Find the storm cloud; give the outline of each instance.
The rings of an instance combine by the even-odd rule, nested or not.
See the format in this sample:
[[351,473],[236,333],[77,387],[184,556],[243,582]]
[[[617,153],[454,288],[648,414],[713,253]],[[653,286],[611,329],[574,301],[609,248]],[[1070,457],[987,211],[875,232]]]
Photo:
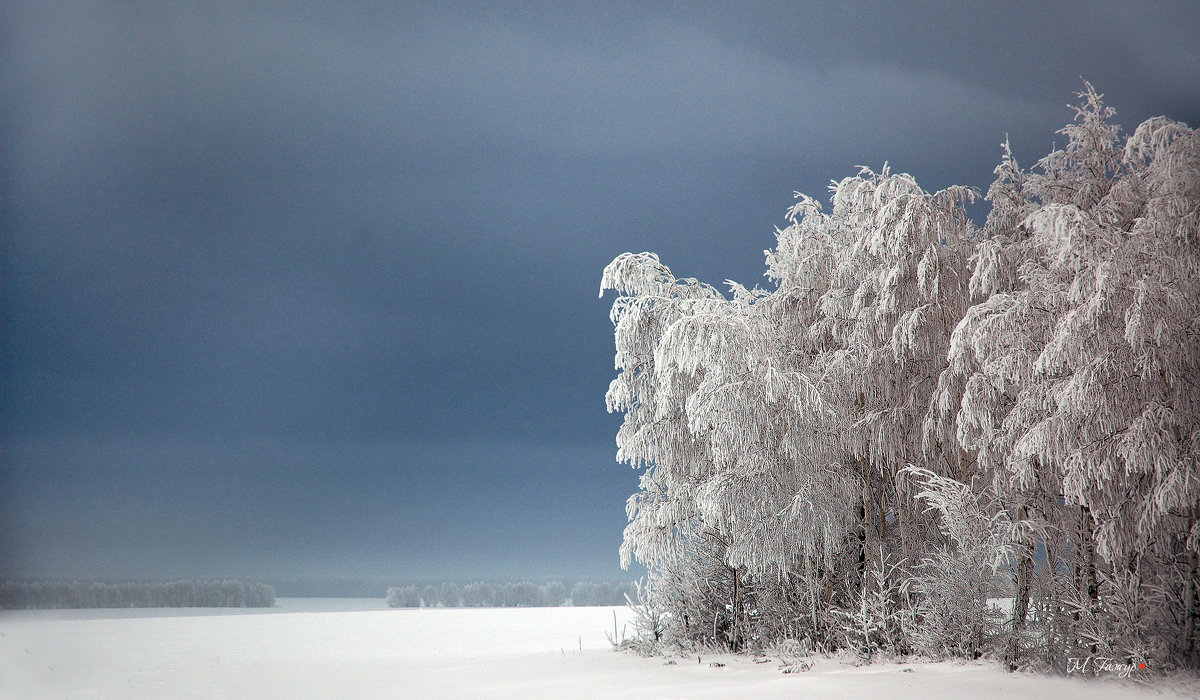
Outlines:
[[613,374],[608,302],[595,299],[601,268],[619,252],[654,250],[681,276],[760,283],[763,255],[796,190],[823,197],[827,182],[888,161],[932,190],[956,183],[986,189],[1006,134],[1025,167],[1048,151],[1084,77],[1098,86],[1127,128],[1156,113],[1200,124],[1200,15],[1190,3],[1056,3],[1048,9],[1022,4],[973,9],[941,4],[762,5],[746,11],[719,4],[474,4],[357,3],[333,5],[100,3],[5,3],[0,23],[0,574],[40,576],[341,575],[614,576],[626,499],[637,475],[613,460],[617,417],[605,414],[603,394]]

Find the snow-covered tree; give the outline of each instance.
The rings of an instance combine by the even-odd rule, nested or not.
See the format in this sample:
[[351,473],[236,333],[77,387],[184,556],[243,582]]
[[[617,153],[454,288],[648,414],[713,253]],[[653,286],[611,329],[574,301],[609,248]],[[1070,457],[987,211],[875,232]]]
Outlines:
[[965,286],[951,272],[972,228],[962,210],[963,189],[927,195],[908,177],[864,172],[835,186],[833,217],[824,215],[815,201],[804,197],[788,214],[792,224],[780,233],[778,250],[768,253],[769,274],[780,286],[774,293],[731,284],[731,299],[694,280],[678,280],[651,254],[619,256],[606,270],[601,288],[622,291],[613,308],[620,374],[609,389],[609,410],[624,410],[627,418],[618,436],[619,458],[645,468],[641,489],[631,500],[622,562],[633,556],[675,580],[724,581],[726,592],[709,601],[716,609],[729,608],[732,640],[744,622],[746,591],[795,577],[811,608],[828,604],[838,575],[835,558],[853,539],[858,549],[860,582],[865,558],[886,534],[896,513],[892,475],[921,449],[920,426],[961,302],[955,298]]
[[[617,438],[618,459],[642,470],[639,491],[630,498],[621,563],[637,558],[651,573],[642,602],[661,614],[663,637],[739,648],[749,639],[807,638],[812,645],[970,654],[1002,650],[1012,668],[1032,657],[1054,665],[1081,649],[1195,664],[1200,656],[1200,490],[1197,353],[1200,324],[1200,142],[1194,130],[1163,117],[1147,121],[1123,142],[1099,96],[1088,84],[1065,146],[1023,172],[1006,145],[987,197],[993,208],[982,231],[972,224],[963,207],[975,194],[962,186],[927,194],[907,175],[866,170],[833,185],[832,212],[801,195],[766,262],[775,290],[749,289],[730,281],[728,296],[694,279],[677,279],[653,253],[622,254],[605,269],[600,289],[619,292],[613,305],[618,373],[607,394],[608,409],[626,414]],[[1015,596],[1012,624],[999,629],[985,601],[1011,589]]]
[[[1097,92],[1087,84],[1074,123],[1062,130],[1068,145],[1043,159],[1035,172],[1023,174],[1007,154],[989,196],[994,205],[987,240],[976,255],[971,287],[979,299],[955,330],[945,385],[960,381],[964,389],[956,406],[949,392],[940,397],[941,419],[953,415],[960,445],[978,456],[981,469],[1022,515],[1067,533],[1049,553],[1073,569],[1074,585],[1067,590],[1080,619],[1112,616],[1116,589],[1162,586],[1176,589],[1181,615],[1162,608],[1142,616],[1141,627],[1111,650],[1126,656],[1171,656],[1173,646],[1196,658],[1197,510],[1200,499],[1200,469],[1197,465],[1197,339],[1200,305],[1197,205],[1200,200],[1200,142],[1193,130],[1163,117],[1146,121],[1124,144]],[[1019,585],[1017,620],[1023,620],[1027,588]]]
[[558,581],[553,581],[548,583],[543,587],[542,594],[543,604],[549,607],[554,607],[563,606],[566,601],[567,594],[564,584]]
[[465,607],[491,607],[497,605],[494,587],[490,583],[482,582],[474,582],[463,587],[462,594],[462,602]]
[[967,188],[954,187],[932,194],[921,189],[909,174],[892,174],[886,166],[880,174],[864,168],[857,177],[843,179],[833,187],[833,211],[827,222],[833,262],[828,288],[817,301],[821,314],[807,331],[819,353],[816,357],[823,395],[837,411],[839,449],[859,484],[860,572],[865,570],[865,558],[885,550],[880,545],[891,533],[905,559],[916,536],[911,494],[896,488],[904,484],[896,475],[909,462],[931,463],[946,474],[960,471],[959,451],[938,440],[923,440],[921,425],[941,371],[945,366],[950,333],[967,306],[967,284],[962,272],[976,232],[963,207],[975,194]]
[[439,595],[441,603],[443,607],[459,607],[462,603],[462,592],[460,586],[453,582],[445,582],[441,584]]
[[421,604],[420,589],[414,585],[406,585],[408,586],[393,587],[389,588],[386,595],[386,602],[389,607],[398,608],[418,608]]

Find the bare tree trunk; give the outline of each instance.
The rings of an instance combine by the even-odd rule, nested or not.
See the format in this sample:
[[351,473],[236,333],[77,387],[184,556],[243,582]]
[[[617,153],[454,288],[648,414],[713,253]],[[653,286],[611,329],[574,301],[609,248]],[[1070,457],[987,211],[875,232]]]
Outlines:
[[[1029,606],[1031,582],[1033,567],[1033,542],[1027,540],[1021,543],[1020,558],[1016,574],[1016,588],[1013,612],[1013,619],[1011,635],[1006,652],[1006,661],[1009,671],[1015,671],[1020,653],[1020,642],[1025,626]],[[1018,506],[1017,515],[1019,520],[1024,519],[1026,514],[1024,506]]]
[[878,535],[873,523],[876,510],[876,504],[873,495],[869,460],[861,458],[858,464],[863,483],[859,507],[859,517],[861,529],[859,535],[858,587],[860,592],[865,591],[869,583],[867,572],[868,568],[868,558],[875,548]]
[[[1086,594],[1089,611],[1094,614],[1098,609],[1098,586],[1095,565],[1095,552],[1093,520],[1088,506],[1081,505],[1079,511],[1079,551],[1077,552],[1076,579],[1081,594]],[[1088,648],[1094,655],[1098,649],[1095,643]]]
[[742,582],[737,568],[733,568],[733,585],[734,589],[733,600],[732,621],[730,631],[730,645],[731,651],[736,652],[740,651],[742,647],[743,627],[743,597]]
[[1094,522],[1088,506],[1081,506],[1084,531],[1084,535],[1087,593],[1090,602],[1094,610],[1098,603],[1098,583],[1095,562]]
[[1048,590],[1044,592],[1049,596],[1044,600],[1046,618],[1043,629],[1044,641],[1044,656],[1047,660],[1056,658],[1057,650],[1055,643],[1059,630],[1062,607],[1058,595],[1058,564],[1055,552],[1058,545],[1056,539],[1045,541],[1048,575]]
[[805,579],[808,596],[811,629],[810,640],[811,644],[815,649],[818,642],[819,633],[818,628],[817,605],[817,594],[816,581],[813,572],[813,566],[808,557],[805,557]]
[[[1200,594],[1200,553],[1195,549],[1191,549],[1188,553],[1188,562],[1185,581],[1184,595],[1185,611],[1184,615],[1185,643],[1185,655],[1191,663],[1195,663],[1200,652],[1197,646],[1197,628],[1200,623],[1200,607],[1197,599]],[[1188,534],[1192,531],[1200,517],[1200,503],[1192,506],[1188,522]]]
[[864,481],[858,507],[859,530],[857,534],[857,543],[858,557],[856,573],[855,587],[861,592],[866,584],[867,531],[866,508],[866,482]]

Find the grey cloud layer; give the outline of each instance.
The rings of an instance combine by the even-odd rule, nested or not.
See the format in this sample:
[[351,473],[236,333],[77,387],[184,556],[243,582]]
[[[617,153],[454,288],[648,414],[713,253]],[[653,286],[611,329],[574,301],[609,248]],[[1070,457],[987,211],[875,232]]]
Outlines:
[[[610,326],[594,291],[603,265],[624,250],[656,250],[680,275],[755,283],[794,189],[821,196],[828,181],[888,161],[932,189],[958,183],[986,188],[1007,132],[1025,166],[1048,148],[1082,75],[1107,94],[1126,127],[1157,113],[1200,122],[1200,13],[1185,3],[1067,3],[956,8],[937,4],[763,5],[747,10],[723,4],[415,4],[95,3],[8,3],[0,10],[0,457],[0,563],[52,574],[56,563],[38,557],[91,530],[128,560],[137,550],[119,543],[121,528],[155,530],[155,503],[189,492],[189,464],[220,464],[179,527],[181,552],[149,551],[137,566],[185,568],[190,551],[219,567],[224,529],[210,513],[243,519],[249,529],[280,521],[278,561],[313,561],[298,543],[308,531],[283,516],[301,495],[338,482],[354,487],[305,511],[314,523],[337,522],[358,498],[377,505],[432,499],[501,470],[516,499],[532,480],[517,449],[498,450],[494,461],[439,455],[440,471],[419,480],[423,452],[402,458],[406,444],[509,443],[598,446],[563,455],[562,506],[585,504],[612,514],[610,531],[578,532],[580,551],[610,551],[619,535],[625,475],[607,453],[618,418],[604,414],[602,395],[613,372]],[[261,503],[221,502],[222,487],[257,489]],[[356,529],[321,545],[354,558]],[[433,538],[412,544],[413,562],[435,559]],[[38,486],[25,477],[48,464],[59,481]],[[495,516],[516,532],[529,524],[516,512]],[[470,520],[470,503],[453,500],[448,513]],[[268,479],[292,479],[290,491],[260,487]],[[287,445],[280,457],[257,443]],[[386,457],[366,444],[391,444]],[[288,459],[308,465],[289,474]],[[359,558],[381,556],[373,544]]]

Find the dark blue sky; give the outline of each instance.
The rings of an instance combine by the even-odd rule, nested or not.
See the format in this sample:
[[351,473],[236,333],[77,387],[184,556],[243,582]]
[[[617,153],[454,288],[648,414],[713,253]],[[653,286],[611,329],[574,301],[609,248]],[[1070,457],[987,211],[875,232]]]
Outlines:
[[1096,84],[1127,129],[1157,113],[1200,125],[1200,15],[1194,3],[1119,2],[976,4],[780,4],[618,4],[216,3],[2,3],[0,18],[0,576],[158,576],[618,577],[617,551],[637,473],[614,462],[617,417],[605,414],[603,394],[614,373],[608,299],[595,298],[603,265],[623,251],[655,250],[681,276],[756,283],[795,189],[823,197],[829,181],[887,161],[931,190],[958,183],[987,189],[1006,133],[1025,167],[1049,150],[1084,77]]

